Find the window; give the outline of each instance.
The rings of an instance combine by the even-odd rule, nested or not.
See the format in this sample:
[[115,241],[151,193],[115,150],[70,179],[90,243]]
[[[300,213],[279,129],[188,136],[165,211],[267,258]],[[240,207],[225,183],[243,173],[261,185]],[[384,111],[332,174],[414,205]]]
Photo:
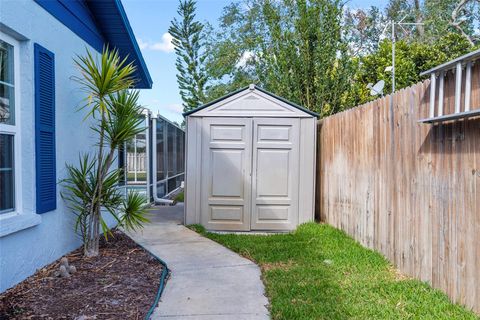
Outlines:
[[14,200],[15,200],[14,189],[14,173],[13,169],[14,165],[14,153],[13,140],[14,136],[6,134],[0,134],[0,213],[12,211],[15,209]]
[[20,170],[16,170],[20,159],[18,155],[19,147],[19,134],[17,113],[18,107],[15,97],[18,96],[15,76],[19,73],[15,72],[18,55],[18,43],[4,34],[0,33],[0,214],[17,211],[19,199],[18,175]]
[[165,156],[164,147],[165,143],[164,138],[164,130],[166,123],[163,119],[159,118],[158,120],[157,118],[156,136],[157,142],[157,158],[156,156],[157,162],[157,180],[161,180],[165,179],[166,176],[165,171],[165,159],[164,154]]

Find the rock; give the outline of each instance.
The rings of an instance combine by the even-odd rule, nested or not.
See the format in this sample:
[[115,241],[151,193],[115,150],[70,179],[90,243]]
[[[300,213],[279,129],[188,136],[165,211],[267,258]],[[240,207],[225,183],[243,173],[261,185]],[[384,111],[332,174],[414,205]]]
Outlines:
[[60,261],[60,265],[63,266],[67,267],[66,268],[67,270],[69,266],[68,259],[69,258],[63,257],[62,257]]
[[71,265],[68,270],[70,274],[72,274],[76,272],[77,270],[75,266]]
[[59,268],[60,277],[65,278],[70,277],[70,276],[69,272],[68,272],[66,267],[63,265],[62,264]]

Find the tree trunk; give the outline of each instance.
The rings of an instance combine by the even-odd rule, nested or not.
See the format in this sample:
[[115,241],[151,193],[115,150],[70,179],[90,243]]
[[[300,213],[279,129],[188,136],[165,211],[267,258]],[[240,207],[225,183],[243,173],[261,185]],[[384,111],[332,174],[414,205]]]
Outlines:
[[[92,202],[95,202],[92,210],[93,214],[91,216],[92,218],[89,222],[89,229],[88,236],[84,245],[84,256],[91,257],[98,256],[99,252],[100,228],[101,209],[102,205],[101,198],[102,194],[101,190],[103,183],[103,181],[109,170],[113,161],[115,150],[110,150],[110,151],[103,166],[99,166],[99,173],[97,187],[98,185],[97,196],[97,200],[93,199],[92,198]],[[103,137],[103,132],[101,132],[101,133]],[[103,141],[103,138],[100,140]]]
[[420,0],[415,0],[414,2],[415,8],[416,14],[415,12],[416,23],[419,23],[419,25],[417,25],[417,30],[419,38],[423,40],[425,31],[424,32],[423,18],[422,12],[421,9]]
[[99,230],[100,219],[99,212],[98,208],[94,209],[94,213],[91,217],[88,227],[88,232],[87,236],[84,241],[84,255],[87,257],[91,257],[98,256],[99,252],[99,239],[100,235]]
[[104,132],[103,121],[105,121],[105,113],[101,106],[101,118],[102,124],[99,135],[100,135],[99,140],[98,162],[97,165],[96,186],[91,200],[90,219],[88,227],[89,231],[84,246],[84,256],[91,257],[99,255],[99,234],[100,214],[102,203],[101,199],[102,195],[103,177],[104,168],[103,167],[103,154]]

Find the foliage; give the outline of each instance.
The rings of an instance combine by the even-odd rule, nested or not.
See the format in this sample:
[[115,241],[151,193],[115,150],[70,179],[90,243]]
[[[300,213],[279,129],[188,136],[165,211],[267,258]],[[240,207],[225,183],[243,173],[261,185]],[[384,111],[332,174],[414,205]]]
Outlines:
[[256,262],[262,268],[262,278],[266,287],[266,294],[269,298],[272,319],[478,319],[473,313],[456,304],[451,303],[445,294],[432,288],[427,284],[400,274],[393,267],[383,256],[378,253],[363,247],[343,232],[324,224],[309,223],[299,226],[294,233],[271,235],[242,235],[209,233],[201,226],[195,225],[191,228]]
[[[225,6],[217,28],[207,24],[198,29],[200,41],[193,51],[197,53],[204,74],[202,85],[191,87],[200,88],[204,94],[202,102],[208,102],[251,83],[255,83],[276,94],[326,116],[374,99],[366,85],[384,79],[386,83],[385,93],[391,85],[391,74],[385,71],[385,67],[392,65],[389,21],[424,23],[420,26],[396,26],[396,90],[423,80],[418,74],[423,71],[474,50],[479,39],[480,0],[389,0],[385,8],[349,9],[347,3],[337,0],[239,0]],[[179,77],[183,78],[185,71],[179,70]],[[194,5],[189,16],[194,16]]]
[[355,48],[354,53],[370,54],[375,51],[383,35],[390,37],[389,29],[385,29],[390,21],[410,23],[423,23],[423,25],[396,27],[396,40],[406,39],[410,41],[419,42],[430,44],[437,42],[448,33],[454,33],[462,37],[462,42],[466,40],[472,46],[479,40],[480,34],[478,27],[480,19],[480,0],[474,0],[389,0],[383,11],[376,7],[371,7],[367,9],[352,9],[346,7],[344,25],[348,42]]
[[174,197],[174,201],[179,202],[184,202],[184,193],[183,191],[179,193]]
[[[397,90],[407,87],[425,79],[420,77],[420,73],[469,52],[474,49],[463,36],[453,33],[448,33],[433,44],[429,44],[420,42],[411,42],[404,40],[396,41],[396,69],[395,78]],[[367,86],[368,83],[375,83],[380,80],[385,80],[385,92],[388,93],[391,87],[391,74],[385,72],[385,68],[392,65],[391,52],[391,41],[385,40],[380,42],[378,49],[374,53],[362,57],[358,59],[359,62],[355,76],[355,83],[351,91],[358,90],[350,95],[355,95],[357,99],[352,106],[366,102],[375,99],[375,96],[370,96]]]
[[75,230],[81,235],[84,245],[84,255],[89,256],[98,256],[100,229],[106,238],[110,231],[103,214],[108,213],[114,217],[120,225],[128,229],[133,229],[139,227],[146,221],[145,199],[138,194],[132,193],[124,196],[118,188],[120,169],[111,169],[117,149],[137,134],[143,131],[141,116],[142,109],[138,103],[138,92],[128,90],[134,83],[133,74],[135,70],[134,66],[121,59],[117,51],[105,48],[99,60],[87,50],[86,56],[78,56],[75,62],[82,76],[75,78],[81,85],[88,95],[86,103],[82,108],[88,109],[87,118],[93,122],[91,129],[98,135],[97,151],[94,155],[87,154],[80,156],[78,168],[67,163],[67,177],[62,182],[64,186],[62,196],[66,201],[68,206],[76,216]]
[[207,79],[207,75],[205,71],[204,62],[206,57],[202,52],[204,39],[203,24],[195,20],[195,8],[196,4],[195,0],[180,0],[179,8],[177,12],[181,20],[173,19],[169,31],[173,38],[172,42],[175,47],[175,52],[177,56],[176,62],[177,74],[177,79],[183,104],[184,112],[194,109],[206,101],[205,94]]
[[209,49],[208,70],[214,80],[218,82],[209,92],[209,99],[213,99],[235,88],[254,82],[268,90],[319,113],[328,114],[341,109],[344,105],[344,93],[350,85],[351,66],[347,54],[347,44],[343,41],[341,28],[342,10],[341,2],[335,0],[293,1],[289,0],[275,1],[253,0],[246,6],[239,2],[227,6],[221,19],[220,29],[214,37],[209,40]]

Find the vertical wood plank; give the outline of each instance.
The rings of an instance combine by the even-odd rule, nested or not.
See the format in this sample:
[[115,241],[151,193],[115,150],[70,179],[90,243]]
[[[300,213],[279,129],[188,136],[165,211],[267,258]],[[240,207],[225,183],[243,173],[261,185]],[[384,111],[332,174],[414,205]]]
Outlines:
[[[429,283],[445,292],[455,301],[480,312],[480,232],[480,143],[480,118],[430,125],[417,123],[418,119],[428,117],[430,102],[430,79],[395,93],[321,120],[318,133],[317,204],[322,220],[347,232],[364,245],[379,251],[404,272]],[[443,114],[454,113],[456,105],[455,91],[458,87],[454,73],[447,72],[443,81],[443,98],[437,97],[435,104],[443,106]],[[480,63],[472,67],[472,76],[470,98],[472,110],[480,107]],[[461,102],[466,100],[462,91]]]

